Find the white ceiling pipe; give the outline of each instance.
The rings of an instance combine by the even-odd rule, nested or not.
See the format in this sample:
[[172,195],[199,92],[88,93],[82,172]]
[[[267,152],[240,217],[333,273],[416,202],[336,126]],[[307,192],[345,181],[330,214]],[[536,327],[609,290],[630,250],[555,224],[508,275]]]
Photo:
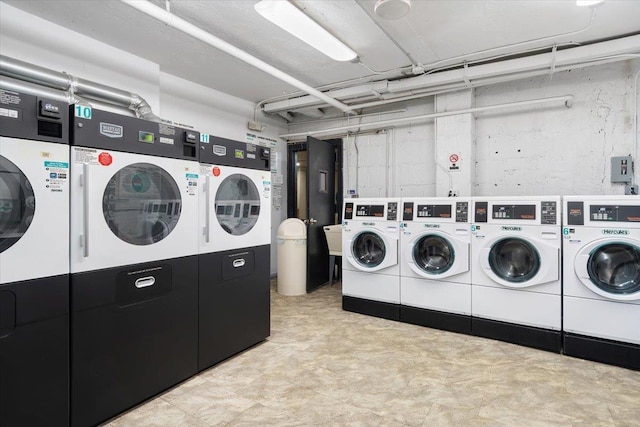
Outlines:
[[374,128],[383,128],[392,125],[433,119],[443,117],[503,109],[542,104],[563,104],[567,107],[571,106],[574,98],[573,95],[564,95],[562,96],[536,99],[484,106],[452,111],[436,113],[393,119],[379,121],[368,123],[361,123],[331,128],[312,131],[292,133],[277,135],[281,138],[292,138],[304,136],[331,134],[355,129],[364,130]]
[[314,88],[257,58],[221,39],[153,4],[147,1],[131,0],[120,0],[124,3],[164,23],[230,55],[269,74],[305,92],[346,113],[353,112],[350,107]]
[[[411,91],[409,95],[397,94],[385,94],[383,100],[363,103],[353,105],[353,109],[363,109],[375,107],[393,103],[402,102],[466,89],[468,88],[466,81],[461,83],[448,85],[430,89],[425,89],[417,91]],[[473,88],[479,87],[542,76],[551,74],[549,69],[528,72],[477,80],[471,82]],[[598,65],[620,61],[620,58],[609,58],[611,59],[595,61],[574,66],[557,67],[554,72],[555,73],[582,68],[589,66]]]
[[[386,92],[388,82],[385,80],[373,83],[323,92],[334,99],[343,100],[372,95],[372,91],[379,92]],[[266,113],[281,111],[284,109],[293,109],[321,105],[325,104],[323,102],[310,96],[303,96],[288,99],[283,101],[272,102],[266,105],[262,110]]]
[[399,81],[389,82],[388,86],[389,92],[399,92],[461,81],[498,76],[506,74],[530,71],[538,69],[549,69],[552,63],[557,67],[585,62],[600,58],[640,52],[640,34],[610,41],[547,53],[493,63],[474,66],[431,74],[427,74]]
[[[464,77],[470,80],[473,86],[492,84],[551,73],[550,67],[553,62],[553,53],[546,53],[528,57],[502,61],[490,64],[470,66],[466,70],[453,70],[424,75],[391,82],[383,81],[386,85],[388,92],[395,93],[400,97],[413,97],[416,91],[424,92],[429,89],[430,95],[467,87]],[[640,35],[598,43],[555,52],[556,63],[555,72],[585,67],[604,63],[624,60],[629,58],[613,56],[640,52]],[[263,108],[265,112],[291,111],[296,108],[287,108],[287,103],[292,100],[286,100],[275,103],[265,103]],[[317,104],[316,100],[308,96],[295,97],[295,107],[300,108],[308,105],[323,106]],[[350,105],[353,110],[382,105],[403,100],[398,98],[393,100],[371,103]],[[358,92],[365,93],[373,84],[369,84],[356,86]],[[386,90],[381,90],[383,98],[390,97],[385,94]],[[482,81],[490,76],[491,80]]]

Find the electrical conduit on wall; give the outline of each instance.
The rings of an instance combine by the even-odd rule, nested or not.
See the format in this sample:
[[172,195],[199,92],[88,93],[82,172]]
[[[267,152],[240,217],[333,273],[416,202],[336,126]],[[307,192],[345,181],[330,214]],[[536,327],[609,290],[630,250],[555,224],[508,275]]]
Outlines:
[[336,137],[343,136],[346,132],[355,128],[362,129],[382,129],[392,125],[429,120],[437,118],[477,112],[505,109],[527,106],[545,104],[562,104],[569,107],[573,104],[573,95],[564,95],[562,96],[527,100],[508,103],[484,106],[452,111],[413,116],[367,123],[350,125],[312,131],[285,134],[277,135],[281,138],[286,139],[316,135],[328,135]]

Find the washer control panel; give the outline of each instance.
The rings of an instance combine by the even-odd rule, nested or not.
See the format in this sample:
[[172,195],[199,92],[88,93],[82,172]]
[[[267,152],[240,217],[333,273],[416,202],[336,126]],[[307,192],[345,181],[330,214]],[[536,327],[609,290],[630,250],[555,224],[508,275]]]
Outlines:
[[557,213],[558,212],[556,202],[554,201],[541,201],[541,225],[559,225]]
[[387,220],[390,221],[396,221],[397,219],[398,203],[396,202],[389,202],[387,206]]
[[456,202],[456,222],[464,223],[468,222],[468,202]]

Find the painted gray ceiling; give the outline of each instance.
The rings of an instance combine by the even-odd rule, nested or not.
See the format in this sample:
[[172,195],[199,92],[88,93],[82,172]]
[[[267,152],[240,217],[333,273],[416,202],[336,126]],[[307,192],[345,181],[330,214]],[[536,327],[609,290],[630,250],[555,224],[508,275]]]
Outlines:
[[[411,13],[404,18],[392,21],[376,17],[373,11],[375,0],[292,0],[296,5],[356,51],[364,63],[374,70],[383,71],[410,66],[411,62],[405,51],[417,62],[435,67],[438,61],[521,42],[564,34],[585,28],[590,22],[591,8],[577,7],[574,0],[503,1],[495,0],[414,0]],[[159,64],[163,71],[256,103],[263,99],[297,91],[293,87],[176,30],[172,29],[117,0],[47,1],[4,0],[8,4],[75,31]],[[264,19],[254,11],[255,0],[213,0],[205,1],[171,0],[170,6],[173,13],[314,87],[359,78],[369,78],[374,74],[361,64],[336,62],[328,58]],[[584,43],[640,32],[640,0],[609,0],[597,9],[594,23],[589,30],[515,47],[490,51],[466,59],[473,60],[565,43]],[[164,9],[165,0],[151,0]],[[384,76],[402,78],[402,71]]]

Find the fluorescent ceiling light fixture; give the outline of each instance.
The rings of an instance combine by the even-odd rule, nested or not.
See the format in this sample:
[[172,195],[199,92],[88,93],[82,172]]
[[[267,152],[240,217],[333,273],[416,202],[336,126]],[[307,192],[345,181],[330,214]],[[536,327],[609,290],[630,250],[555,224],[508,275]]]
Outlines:
[[605,2],[605,0],[576,0],[576,5],[579,6],[585,6],[594,7],[599,6]]
[[335,37],[288,1],[284,0],[261,0],[253,6],[257,12],[265,18],[316,49],[333,59],[339,61],[350,61],[356,59],[358,54],[351,49]]

